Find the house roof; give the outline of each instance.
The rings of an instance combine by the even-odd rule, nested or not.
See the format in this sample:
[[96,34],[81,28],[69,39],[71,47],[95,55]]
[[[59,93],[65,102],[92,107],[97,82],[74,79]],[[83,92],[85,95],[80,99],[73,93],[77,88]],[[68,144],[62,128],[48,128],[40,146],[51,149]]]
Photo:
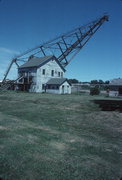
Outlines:
[[69,83],[67,79],[65,78],[52,78],[45,84],[50,85],[60,85],[64,83],[66,81]]
[[35,57],[33,57],[24,64],[19,67],[20,68],[24,68],[33,67],[37,67],[41,65],[46,61],[53,59],[53,56],[49,56],[39,57],[41,58],[37,57],[33,56]]
[[122,78],[117,78],[119,79],[114,79],[110,81],[109,85],[120,86],[122,86]]
[[62,69],[64,72],[65,70],[61,64],[59,63],[61,62],[58,62],[55,56],[51,56],[37,57],[33,56],[35,57],[33,57],[24,64],[19,67],[18,69],[31,68],[37,67],[36,68],[40,67],[45,64],[51,60],[55,60],[59,65]]

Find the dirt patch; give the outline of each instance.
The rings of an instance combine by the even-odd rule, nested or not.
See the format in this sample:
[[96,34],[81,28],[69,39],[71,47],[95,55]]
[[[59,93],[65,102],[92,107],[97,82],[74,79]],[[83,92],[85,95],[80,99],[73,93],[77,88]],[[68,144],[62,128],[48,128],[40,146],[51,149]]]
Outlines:
[[54,141],[52,142],[48,145],[55,149],[61,151],[63,151],[67,149],[67,145],[66,144],[61,142],[56,142]]
[[27,140],[27,143],[32,144],[34,144],[38,141],[38,137],[30,134],[26,136]]
[[6,127],[2,126],[0,126],[0,130],[8,130]]
[[122,100],[94,100],[93,102],[99,105],[99,106],[102,110],[103,111],[114,111],[118,110],[118,111],[122,112]]
[[51,128],[47,126],[37,126],[39,127],[34,127],[35,129],[44,130],[42,131],[47,131],[49,133],[53,134],[57,134],[61,133],[57,130]]

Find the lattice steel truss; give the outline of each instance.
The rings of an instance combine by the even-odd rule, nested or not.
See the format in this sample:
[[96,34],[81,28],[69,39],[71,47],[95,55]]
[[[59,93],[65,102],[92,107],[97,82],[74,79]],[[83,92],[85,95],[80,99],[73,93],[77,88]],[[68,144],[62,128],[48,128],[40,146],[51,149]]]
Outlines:
[[67,66],[74,57],[83,47],[89,40],[94,34],[101,26],[105,21],[108,21],[108,16],[104,16],[84,26],[81,26],[65,34],[61,35],[58,37],[40,45],[34,48],[30,49],[19,55],[13,59],[12,59],[6,72],[4,77],[3,82],[5,81],[11,69],[13,64],[16,64],[17,66],[18,67],[27,61],[28,61],[28,59],[36,55],[36,56],[41,57],[43,56],[54,55],[57,59],[63,66],[63,67]]

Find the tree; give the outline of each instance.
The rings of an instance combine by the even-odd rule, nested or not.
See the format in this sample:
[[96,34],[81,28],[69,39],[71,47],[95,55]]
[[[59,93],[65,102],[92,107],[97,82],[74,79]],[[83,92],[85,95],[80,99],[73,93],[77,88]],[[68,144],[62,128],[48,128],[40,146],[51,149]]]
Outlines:
[[104,81],[103,80],[99,80],[99,84],[104,84]]
[[91,88],[90,91],[90,95],[93,95],[91,96],[95,95],[99,95],[100,93],[100,89],[97,87],[93,87],[95,88]]
[[76,79],[68,79],[68,80],[71,84],[74,83],[78,83],[80,82]]
[[110,81],[106,80],[108,81],[105,81],[105,84],[109,84]]
[[98,80],[91,80],[91,84],[99,84]]

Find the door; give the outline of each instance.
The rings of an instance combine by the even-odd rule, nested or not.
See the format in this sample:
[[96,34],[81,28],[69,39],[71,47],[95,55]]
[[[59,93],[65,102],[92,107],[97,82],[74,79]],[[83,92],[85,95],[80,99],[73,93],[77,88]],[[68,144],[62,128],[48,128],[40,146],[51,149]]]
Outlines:
[[64,84],[62,87],[62,94],[64,94]]

